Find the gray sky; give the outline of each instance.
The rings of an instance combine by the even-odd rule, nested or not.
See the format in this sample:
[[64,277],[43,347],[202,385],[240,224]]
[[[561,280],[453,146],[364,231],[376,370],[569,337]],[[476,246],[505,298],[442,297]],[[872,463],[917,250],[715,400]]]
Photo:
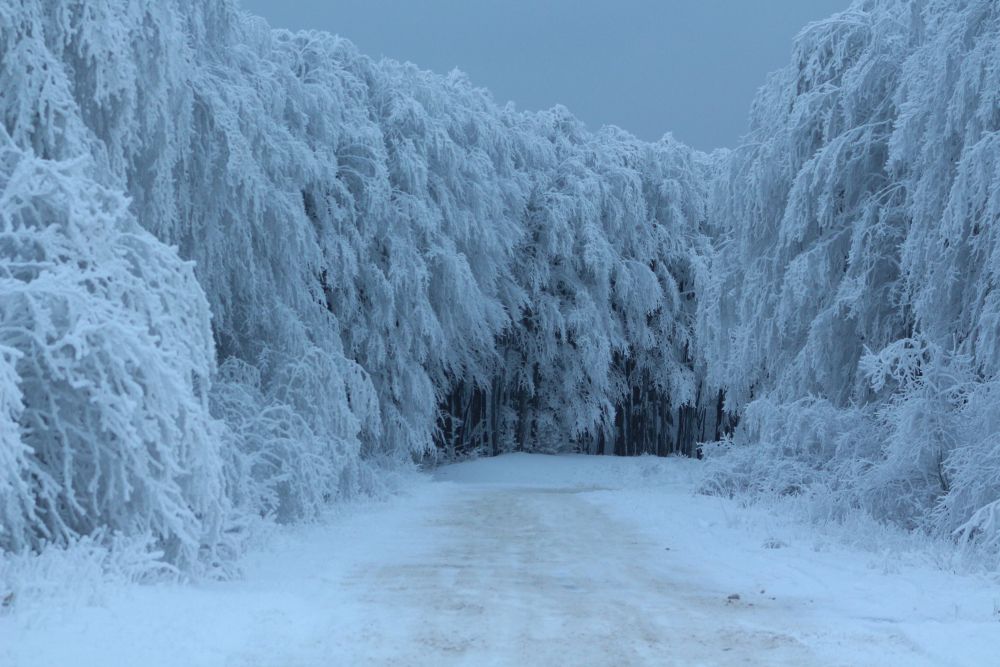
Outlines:
[[245,9],[265,17],[274,27],[325,29],[349,38],[366,54],[411,61],[422,67],[444,73],[456,67],[468,73],[473,83],[490,89],[499,103],[513,100],[520,109],[543,109],[561,102],[594,130],[605,124],[616,124],[650,141],[670,130],[679,139],[702,149],[734,145],[745,130],[751,100],[768,73],[788,62],[792,38],[805,24],[846,8],[851,0],[241,0]]

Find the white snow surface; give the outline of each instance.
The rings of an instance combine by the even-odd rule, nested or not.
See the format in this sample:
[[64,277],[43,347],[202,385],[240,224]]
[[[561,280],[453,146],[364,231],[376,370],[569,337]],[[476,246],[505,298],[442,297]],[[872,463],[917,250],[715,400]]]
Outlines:
[[513,455],[446,466],[420,477],[389,501],[347,506],[318,524],[282,528],[240,561],[243,577],[233,582],[186,584],[88,584],[86,597],[78,595],[82,582],[52,582],[53,590],[35,599],[19,599],[0,616],[0,665],[7,667],[117,665],[167,666],[490,665],[997,665],[1000,642],[1000,585],[984,577],[951,574],[921,561],[844,545],[843,539],[762,508],[746,508],[731,500],[694,494],[701,464],[680,459]]

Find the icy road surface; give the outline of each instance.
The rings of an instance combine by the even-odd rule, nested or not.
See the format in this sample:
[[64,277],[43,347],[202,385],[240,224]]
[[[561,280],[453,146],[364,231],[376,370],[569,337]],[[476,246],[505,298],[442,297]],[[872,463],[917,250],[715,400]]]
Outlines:
[[0,665],[302,667],[353,665],[901,665],[1000,665],[1000,587],[988,579],[950,575],[928,566],[895,564],[891,556],[845,548],[802,527],[714,498],[691,495],[696,462],[515,455],[446,467],[388,503],[359,507],[324,524],[284,531],[243,561],[244,579],[220,584],[98,587],[88,599],[61,606],[56,591],[48,604],[0,616]]

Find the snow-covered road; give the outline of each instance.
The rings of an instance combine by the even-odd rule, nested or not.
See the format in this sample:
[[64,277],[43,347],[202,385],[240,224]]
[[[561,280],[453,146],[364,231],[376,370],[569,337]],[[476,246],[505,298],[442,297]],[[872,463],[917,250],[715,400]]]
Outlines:
[[[433,547],[391,563],[365,568],[350,579],[350,587],[368,620],[362,643],[398,663],[536,665],[809,664],[811,652],[782,629],[794,618],[765,611],[754,622],[752,608],[718,595],[706,594],[685,582],[681,574],[650,567],[663,557],[664,547],[612,519],[572,488],[543,489],[466,487],[422,524]],[[402,625],[384,610],[401,610]]]
[[284,531],[244,560],[242,581],[198,586],[105,587],[71,609],[35,608],[0,617],[0,665],[39,666],[133,665],[314,667],[340,665],[963,665],[1000,665],[1000,621],[992,608],[1000,590],[991,582],[913,566],[880,566],[872,554],[837,547],[805,531],[716,499],[690,495],[695,463],[682,461],[513,456],[446,467],[387,504],[359,507],[324,524]]

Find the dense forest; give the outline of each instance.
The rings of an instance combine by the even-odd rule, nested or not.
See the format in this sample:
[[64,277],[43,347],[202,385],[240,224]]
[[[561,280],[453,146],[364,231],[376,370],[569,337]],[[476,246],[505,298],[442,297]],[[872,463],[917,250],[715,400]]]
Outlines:
[[857,512],[1000,553],[1000,298],[994,290],[1000,265],[1000,9],[993,0],[866,0],[799,33],[790,63],[760,88],[742,145],[707,156],[668,137],[648,144],[613,126],[592,132],[563,108],[531,113],[500,105],[458,72],[443,76],[360,54],[349,41],[326,33],[274,30],[230,0],[14,0],[0,6],[0,550],[35,550],[93,535],[151,535],[166,561],[191,572],[212,569],[238,553],[249,524],[263,516],[287,523],[312,517],[338,498],[376,490],[400,466],[513,451],[704,456],[712,493],[797,494],[830,519]]

